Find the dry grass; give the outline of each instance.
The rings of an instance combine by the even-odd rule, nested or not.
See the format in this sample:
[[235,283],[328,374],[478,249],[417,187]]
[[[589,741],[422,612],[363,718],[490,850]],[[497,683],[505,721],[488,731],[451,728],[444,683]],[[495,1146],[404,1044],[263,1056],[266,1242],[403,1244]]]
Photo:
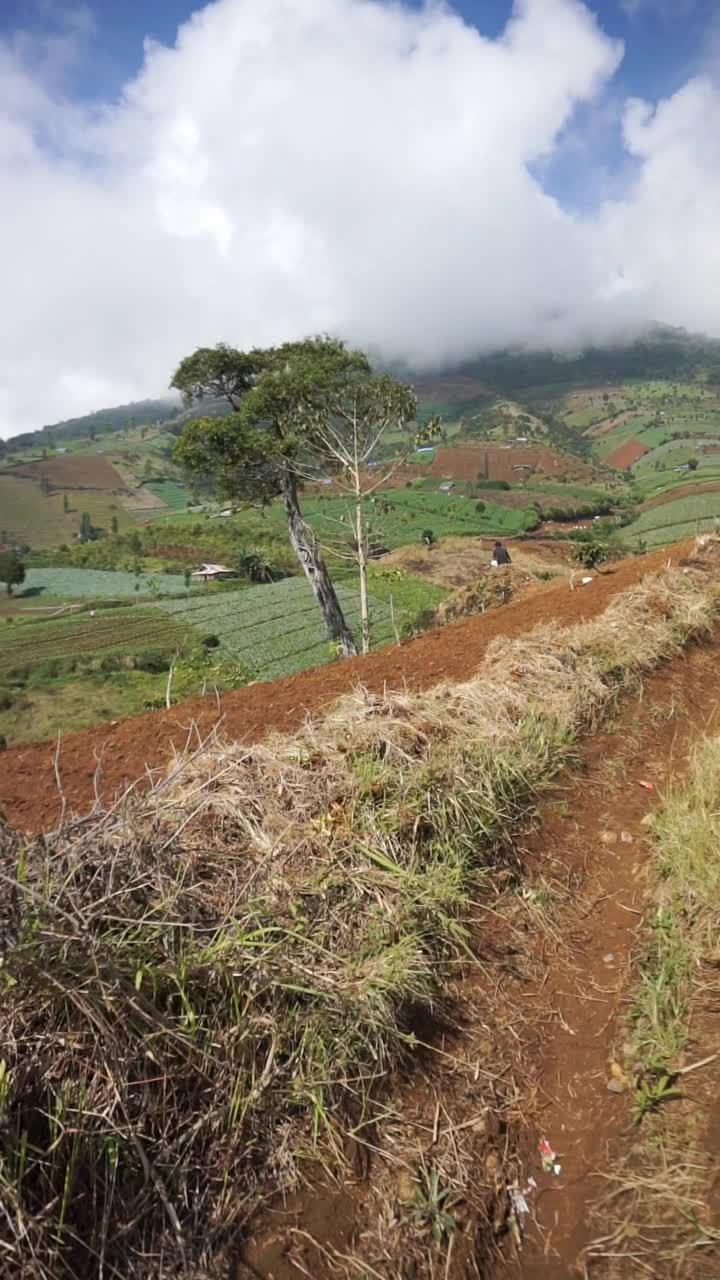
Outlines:
[[13,885],[6,916],[0,1014],[0,1274],[31,1280],[72,1277],[198,1277],[214,1273],[266,1190],[295,1185],[308,1155],[341,1164],[345,1135],[379,1119],[378,1105],[392,1073],[415,1060],[418,1018],[432,1016],[456,956],[469,954],[470,896],[514,861],[511,838],[581,733],[591,731],[643,674],[711,627],[720,607],[720,589],[712,575],[689,570],[656,577],[616,598],[603,618],[570,630],[542,627],[521,641],[497,640],[474,680],[416,695],[354,693],[292,738],[273,738],[252,747],[215,743],[180,762],[154,790],[27,846],[4,832],[4,886]]

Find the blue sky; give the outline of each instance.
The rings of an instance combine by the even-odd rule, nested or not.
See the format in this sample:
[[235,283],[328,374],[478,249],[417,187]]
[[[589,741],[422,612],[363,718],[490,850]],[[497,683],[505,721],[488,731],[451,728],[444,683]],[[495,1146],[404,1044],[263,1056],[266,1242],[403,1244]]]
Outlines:
[[[685,81],[703,67],[709,32],[716,26],[717,0],[586,0],[606,34],[624,41],[625,51],[622,65],[591,110],[580,104],[566,132],[566,143],[539,173],[546,189],[557,195],[568,208],[583,212],[620,188],[633,168],[622,148],[620,126],[623,102],[631,96],[655,101],[673,94]],[[172,46],[179,26],[203,5],[182,0],[78,0],[90,18],[85,53],[67,79],[67,88],[80,100],[113,98],[141,67],[145,37]],[[44,32],[58,28],[65,14],[78,12],[77,0],[65,5],[61,0],[0,0],[0,30]],[[494,38],[501,33],[512,12],[512,0],[455,0],[450,6],[484,35]],[[407,0],[408,7],[420,7],[423,0]]]
[[[625,59],[617,77],[618,88],[625,94],[654,98],[671,93],[701,61],[709,23],[717,9],[716,0],[588,0],[605,32],[626,41]],[[201,5],[183,0],[92,0],[85,6],[92,13],[96,30],[93,45],[94,65],[84,65],[76,81],[76,92],[89,94],[104,93],[131,77],[141,64],[143,40],[147,35],[165,44],[173,44],[178,27]],[[0,7],[0,30],[44,29],[66,10],[77,9],[78,4],[64,4],[59,0],[4,0]],[[456,0],[450,6],[483,33],[493,38],[501,32],[512,11],[512,0]],[[410,7],[419,7],[419,0],[410,0]]]

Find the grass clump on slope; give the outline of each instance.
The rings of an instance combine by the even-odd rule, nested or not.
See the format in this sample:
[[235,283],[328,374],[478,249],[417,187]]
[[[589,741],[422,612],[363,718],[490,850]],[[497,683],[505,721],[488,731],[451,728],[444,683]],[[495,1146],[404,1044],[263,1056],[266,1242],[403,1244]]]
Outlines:
[[376,1119],[379,1095],[395,1068],[412,1063],[418,1014],[432,1012],[453,959],[473,946],[465,920],[471,896],[499,865],[513,864],[512,836],[581,733],[593,730],[624,690],[714,622],[720,603],[715,576],[689,570],[655,577],[617,598],[601,619],[569,629],[539,628],[521,640],[495,640],[474,679],[421,694],[372,695],[360,689],[292,738],[275,737],[257,745],[215,744],[184,761],[155,789],[28,845],[4,827],[1,868],[9,895],[0,935],[0,1205],[0,1272],[25,1277],[205,1275],[237,1238],[264,1192],[296,1184],[308,1155],[341,1160],[344,1135]]

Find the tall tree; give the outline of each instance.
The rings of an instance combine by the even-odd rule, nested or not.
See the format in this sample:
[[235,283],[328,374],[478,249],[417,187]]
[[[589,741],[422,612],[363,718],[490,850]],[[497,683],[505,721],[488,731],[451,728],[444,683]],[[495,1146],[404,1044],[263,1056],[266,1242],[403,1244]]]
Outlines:
[[[339,387],[331,387],[312,405],[300,408],[303,430],[310,443],[310,456],[317,455],[318,467],[335,471],[335,487],[349,498],[352,533],[349,551],[359,570],[362,643],[363,652],[369,652],[370,644],[367,569],[371,551],[371,527],[367,513],[368,504],[377,512],[374,495],[389,483],[422,441],[433,439],[440,429],[436,418],[422,427],[408,430],[415,422],[418,407],[415,391],[386,374],[371,376],[363,369],[347,377]],[[387,448],[385,439],[390,430],[403,429],[403,437]],[[336,554],[347,555],[347,541],[343,547],[335,547]],[[316,478],[310,470],[306,478]]]
[[21,584],[25,578],[25,567],[18,553],[12,549],[0,552],[0,582],[5,582],[7,594],[12,595],[13,586]]
[[304,521],[298,495],[310,461],[318,446],[317,425],[332,394],[338,395],[358,375],[371,373],[365,354],[347,350],[343,342],[330,338],[316,338],[259,351],[239,352],[225,345],[200,349],[180,363],[170,385],[181,392],[187,404],[210,396],[226,400],[232,411],[226,418],[200,418],[188,424],[175,448],[175,457],[192,473],[215,478],[222,495],[265,505],[280,496],[284,502],[291,545],[314,593],[330,639],[338,644],[345,657],[358,652],[313,530]]

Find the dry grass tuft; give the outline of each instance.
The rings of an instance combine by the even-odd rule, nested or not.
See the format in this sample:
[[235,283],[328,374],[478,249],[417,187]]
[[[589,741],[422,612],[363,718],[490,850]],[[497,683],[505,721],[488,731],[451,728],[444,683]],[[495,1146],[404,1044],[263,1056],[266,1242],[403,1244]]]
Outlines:
[[473,681],[417,695],[354,693],[292,738],[274,737],[259,745],[216,744],[177,765],[155,790],[28,845],[5,832],[4,886],[11,887],[0,973],[0,1274],[25,1278],[203,1276],[232,1247],[265,1190],[292,1186],[308,1154],[341,1163],[345,1133],[378,1118],[377,1101],[392,1072],[414,1059],[418,1018],[432,1015],[455,957],[469,954],[469,898],[500,867],[515,867],[511,836],[566,758],[578,734],[592,729],[641,675],[712,625],[720,607],[720,588],[707,574],[673,571],[617,597],[602,619],[566,631],[542,627],[522,641],[497,640]]

